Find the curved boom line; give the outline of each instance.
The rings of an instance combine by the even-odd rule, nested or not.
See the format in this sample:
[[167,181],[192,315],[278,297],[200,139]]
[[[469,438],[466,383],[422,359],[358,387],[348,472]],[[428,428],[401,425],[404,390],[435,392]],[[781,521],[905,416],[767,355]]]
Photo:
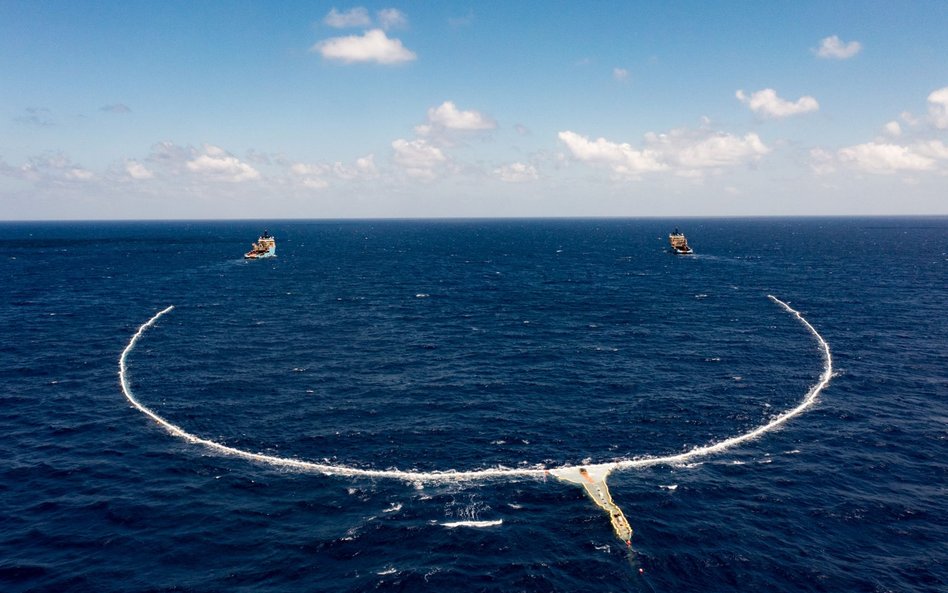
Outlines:
[[[580,467],[567,465],[554,468],[512,468],[504,467],[467,471],[452,470],[423,472],[414,471],[362,469],[276,456],[242,450],[194,435],[165,419],[143,404],[135,397],[128,379],[127,358],[147,330],[155,325],[160,318],[173,310],[175,306],[169,306],[156,314],[138,328],[119,357],[119,378],[122,392],[132,406],[155,422],[173,436],[195,445],[200,445],[216,453],[240,457],[248,460],[299,471],[356,477],[395,479],[412,482],[469,481],[493,478],[518,477],[537,477],[574,470]],[[779,427],[814,405],[820,392],[830,383],[833,373],[832,358],[829,345],[811,324],[800,313],[778,298],[768,294],[769,298],[798,319],[817,340],[823,353],[824,368],[819,380],[809,391],[797,406],[775,417],[771,421],[748,432],[709,445],[697,447],[684,453],[661,456],[648,456],[625,460],[581,466],[607,474],[614,470],[641,468],[657,465],[681,464],[696,458],[712,455],[759,437]]]

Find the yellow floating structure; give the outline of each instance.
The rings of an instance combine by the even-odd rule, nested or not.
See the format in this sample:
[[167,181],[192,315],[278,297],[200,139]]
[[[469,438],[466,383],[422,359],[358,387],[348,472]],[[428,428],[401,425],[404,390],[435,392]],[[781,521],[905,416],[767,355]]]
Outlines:
[[612,526],[617,537],[630,546],[633,530],[621,509],[614,503],[605,480],[611,471],[611,466],[596,465],[587,467],[573,467],[550,470],[551,474],[561,480],[580,485],[595,504],[608,513]]

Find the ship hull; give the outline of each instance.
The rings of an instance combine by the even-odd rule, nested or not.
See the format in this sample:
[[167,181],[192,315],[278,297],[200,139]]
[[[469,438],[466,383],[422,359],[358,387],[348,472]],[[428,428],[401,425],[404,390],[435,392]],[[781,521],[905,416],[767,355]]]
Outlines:
[[275,253],[269,252],[258,253],[254,252],[250,252],[244,255],[244,259],[257,259],[270,258],[275,257]]

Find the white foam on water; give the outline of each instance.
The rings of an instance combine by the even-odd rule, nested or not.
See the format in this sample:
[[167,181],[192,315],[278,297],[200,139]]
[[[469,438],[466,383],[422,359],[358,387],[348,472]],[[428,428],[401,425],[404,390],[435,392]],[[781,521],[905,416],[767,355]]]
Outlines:
[[441,523],[442,527],[453,528],[462,527],[483,528],[501,525],[503,522],[502,518],[497,520],[483,521],[474,521],[476,520],[449,522]]
[[[174,306],[165,308],[139,327],[119,357],[119,375],[122,392],[133,407],[148,417],[173,436],[220,454],[233,456],[278,467],[299,471],[354,477],[395,479],[420,484],[426,482],[466,481],[505,478],[541,478],[551,472],[562,472],[581,467],[606,475],[612,471],[650,467],[655,465],[692,466],[695,459],[720,453],[777,429],[790,420],[802,414],[815,404],[820,393],[830,382],[833,375],[832,357],[829,345],[819,333],[800,313],[778,298],[768,295],[770,299],[796,318],[816,339],[822,351],[825,366],[817,383],[810,389],[797,406],[774,417],[767,423],[750,431],[709,445],[697,447],[683,453],[660,456],[646,456],[604,463],[592,463],[588,459],[581,465],[552,468],[512,468],[501,466],[493,468],[467,471],[449,470],[423,472],[413,471],[363,469],[277,456],[243,450],[194,435],[165,419],[137,400],[132,390],[128,377],[127,358],[147,330],[163,316],[173,310]],[[462,521],[444,526],[487,526],[501,522]]]

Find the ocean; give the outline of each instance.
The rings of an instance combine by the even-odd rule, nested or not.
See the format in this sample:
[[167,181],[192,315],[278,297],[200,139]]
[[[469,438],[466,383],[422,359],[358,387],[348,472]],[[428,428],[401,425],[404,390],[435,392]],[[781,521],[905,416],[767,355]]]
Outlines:
[[[0,591],[9,592],[597,591],[944,592],[948,582],[948,218],[860,218],[2,223],[0,269],[7,291],[0,326]],[[606,516],[578,486],[559,480],[548,469],[616,463],[607,486],[635,531],[630,548],[616,537]],[[813,392],[813,405],[753,438],[708,455],[688,453],[749,433],[800,405]],[[241,257],[265,227],[277,238],[277,258],[249,262]],[[696,254],[669,255],[667,234],[679,225]],[[832,351],[832,380],[819,386],[827,364],[819,337]],[[636,463],[683,454],[675,462]]]

